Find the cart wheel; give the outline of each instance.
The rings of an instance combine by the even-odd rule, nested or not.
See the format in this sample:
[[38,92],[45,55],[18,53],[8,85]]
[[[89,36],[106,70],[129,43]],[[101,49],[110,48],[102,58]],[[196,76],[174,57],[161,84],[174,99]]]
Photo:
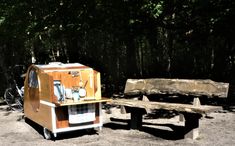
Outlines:
[[14,97],[15,99],[14,94],[14,93],[12,89],[13,88],[8,88],[7,90],[6,88],[4,95],[4,99],[7,104],[11,109],[12,107],[13,102],[14,104]]
[[45,139],[49,140],[52,139],[52,135],[51,131],[50,131],[46,128],[44,126],[43,130],[43,134]]
[[22,113],[23,109],[23,100],[21,96],[15,94],[15,91],[11,88],[7,88],[5,91],[4,95],[4,99],[6,103],[7,103],[10,108],[11,109],[15,111],[21,111]]
[[84,130],[86,131],[86,132],[90,134],[95,133],[95,129],[93,128],[89,128]]

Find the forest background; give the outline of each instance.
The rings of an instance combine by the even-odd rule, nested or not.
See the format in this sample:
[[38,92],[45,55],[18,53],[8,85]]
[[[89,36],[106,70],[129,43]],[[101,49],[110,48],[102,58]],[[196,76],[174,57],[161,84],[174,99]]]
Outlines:
[[59,61],[64,63],[71,62],[78,62],[91,67],[101,72],[102,83],[105,88],[104,95],[109,96],[113,93],[122,92],[127,78],[171,78],[194,79],[211,79],[215,81],[227,82],[231,85],[235,84],[235,20],[235,0],[91,0],[13,0],[0,0],[0,96],[2,96],[9,83],[9,68],[13,68],[16,65],[23,65],[27,68],[32,62],[32,57],[36,64],[46,64],[53,61]]

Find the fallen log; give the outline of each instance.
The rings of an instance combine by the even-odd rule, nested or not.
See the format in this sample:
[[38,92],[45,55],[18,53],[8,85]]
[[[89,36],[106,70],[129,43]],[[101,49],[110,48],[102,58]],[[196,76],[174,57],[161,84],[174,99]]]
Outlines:
[[171,79],[157,78],[154,78],[150,79],[128,79],[125,86],[125,92],[124,90],[125,95],[138,95],[143,94],[141,95],[162,94],[173,94],[186,95],[199,96],[216,97],[220,97],[224,98],[227,97],[228,93],[229,85],[228,83],[217,82],[210,80],[199,80],[179,79]]

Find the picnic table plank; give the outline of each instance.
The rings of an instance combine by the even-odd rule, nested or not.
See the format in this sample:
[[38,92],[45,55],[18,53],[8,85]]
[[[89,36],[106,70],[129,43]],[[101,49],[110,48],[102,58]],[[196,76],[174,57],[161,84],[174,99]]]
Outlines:
[[199,105],[201,104],[195,105],[188,104],[168,103],[160,102],[146,101],[127,99],[115,99],[110,102],[111,104],[116,105],[120,105],[130,107],[131,119],[130,124],[130,128],[133,129],[141,129],[142,125],[142,116],[144,115],[143,108],[147,111],[157,109],[161,109],[168,110],[177,111],[183,114],[185,119],[185,124],[183,134],[185,138],[188,138],[195,139],[199,137],[199,120],[202,116],[203,114],[207,114],[207,113],[222,109],[222,107],[217,106]]
[[208,79],[207,80],[177,79],[154,78],[153,78],[149,78],[151,79],[128,79],[126,82],[125,89],[124,93],[127,95],[136,95],[141,94],[145,95],[158,94],[177,94],[184,95],[201,96],[214,97],[214,96],[223,98],[227,97],[228,93],[229,84],[228,83],[218,82],[213,81]]
[[157,109],[172,110],[180,112],[195,113],[200,114],[204,114],[215,111],[220,110],[223,108],[219,106],[212,106],[204,105],[196,106],[189,104],[170,103],[160,102],[146,101],[127,99],[114,99],[116,100],[112,100],[110,103],[114,105],[121,105],[131,107],[142,108],[146,109],[146,111]]

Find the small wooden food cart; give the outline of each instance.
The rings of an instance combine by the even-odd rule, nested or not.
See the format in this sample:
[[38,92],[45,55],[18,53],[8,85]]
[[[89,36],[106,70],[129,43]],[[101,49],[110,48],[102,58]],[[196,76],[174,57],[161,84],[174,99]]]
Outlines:
[[102,114],[101,107],[103,102],[109,101],[109,99],[101,97],[101,88],[100,73],[91,68],[78,63],[62,64],[64,63],[54,62],[47,65],[31,65],[28,69],[24,85],[25,90],[24,97],[24,111],[25,117],[37,123],[43,127],[44,137],[49,140],[52,136],[56,137],[58,133],[62,132],[66,132],[74,130],[94,128],[102,128]]

